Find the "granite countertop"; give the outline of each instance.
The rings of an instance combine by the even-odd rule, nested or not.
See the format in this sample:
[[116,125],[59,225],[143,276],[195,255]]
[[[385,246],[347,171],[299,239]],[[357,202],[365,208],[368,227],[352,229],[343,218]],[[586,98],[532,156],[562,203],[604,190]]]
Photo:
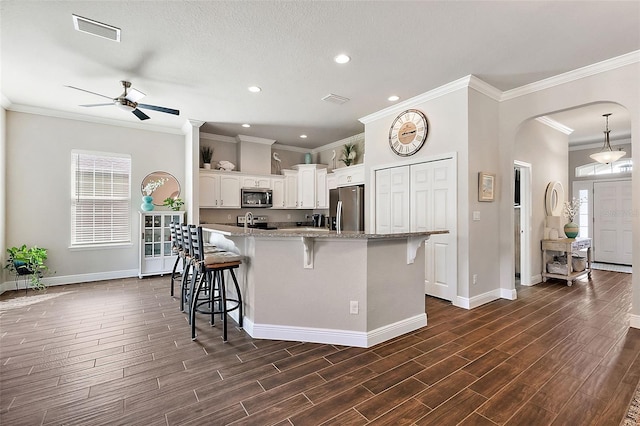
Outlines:
[[329,231],[325,228],[296,227],[282,229],[270,230],[266,230],[251,228],[245,229],[241,227],[218,224],[201,224],[203,230],[218,233],[229,236],[249,236],[270,238],[294,237],[333,238],[360,239],[394,239],[412,237],[428,236],[436,234],[445,234],[449,232],[448,230],[415,232],[389,234],[383,234],[367,233],[360,231],[342,231],[340,234],[335,231]]

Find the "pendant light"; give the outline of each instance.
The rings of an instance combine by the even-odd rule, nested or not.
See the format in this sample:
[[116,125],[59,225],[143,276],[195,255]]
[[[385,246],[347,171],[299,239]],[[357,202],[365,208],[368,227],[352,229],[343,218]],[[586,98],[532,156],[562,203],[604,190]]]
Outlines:
[[610,144],[610,131],[608,127],[608,119],[611,113],[607,113],[602,116],[606,118],[606,129],[604,132],[605,136],[604,143],[603,147],[600,152],[596,153],[590,155],[591,158],[600,163],[604,164],[608,164],[616,161],[626,155],[626,152],[622,150],[617,151],[613,151]]

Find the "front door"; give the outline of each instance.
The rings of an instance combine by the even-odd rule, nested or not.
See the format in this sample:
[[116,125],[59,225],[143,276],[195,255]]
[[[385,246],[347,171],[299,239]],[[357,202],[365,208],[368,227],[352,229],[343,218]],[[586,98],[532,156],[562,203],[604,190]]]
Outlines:
[[632,261],[632,203],[631,180],[616,181],[594,182],[594,200],[593,204],[594,220],[594,261],[599,262],[631,265]]

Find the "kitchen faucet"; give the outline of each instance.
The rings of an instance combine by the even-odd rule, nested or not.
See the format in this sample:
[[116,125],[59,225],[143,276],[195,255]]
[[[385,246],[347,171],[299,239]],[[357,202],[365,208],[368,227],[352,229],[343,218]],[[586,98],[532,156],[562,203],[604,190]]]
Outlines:
[[254,218],[252,213],[251,212],[247,212],[245,215],[244,229],[245,228],[246,230],[249,225],[253,226],[254,224]]

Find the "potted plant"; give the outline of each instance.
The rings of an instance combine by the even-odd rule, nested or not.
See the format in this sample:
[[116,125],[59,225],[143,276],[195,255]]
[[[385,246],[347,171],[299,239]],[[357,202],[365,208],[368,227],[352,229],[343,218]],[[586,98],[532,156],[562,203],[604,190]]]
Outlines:
[[210,169],[211,167],[211,162],[214,151],[212,147],[204,146],[200,148],[200,151],[204,166],[205,169]]
[[183,200],[180,198],[174,198],[168,197],[163,201],[163,205],[168,207],[172,210],[175,211],[179,211],[180,209],[184,204]]
[[48,270],[46,263],[48,253],[47,249],[36,246],[29,248],[24,244],[19,247],[12,247],[7,249],[8,257],[4,268],[17,275],[30,275],[31,286],[35,289],[42,290],[45,286],[41,279]]
[[343,158],[339,160],[342,161],[346,166],[350,166],[355,161],[357,153],[355,144],[351,143],[343,145]]

